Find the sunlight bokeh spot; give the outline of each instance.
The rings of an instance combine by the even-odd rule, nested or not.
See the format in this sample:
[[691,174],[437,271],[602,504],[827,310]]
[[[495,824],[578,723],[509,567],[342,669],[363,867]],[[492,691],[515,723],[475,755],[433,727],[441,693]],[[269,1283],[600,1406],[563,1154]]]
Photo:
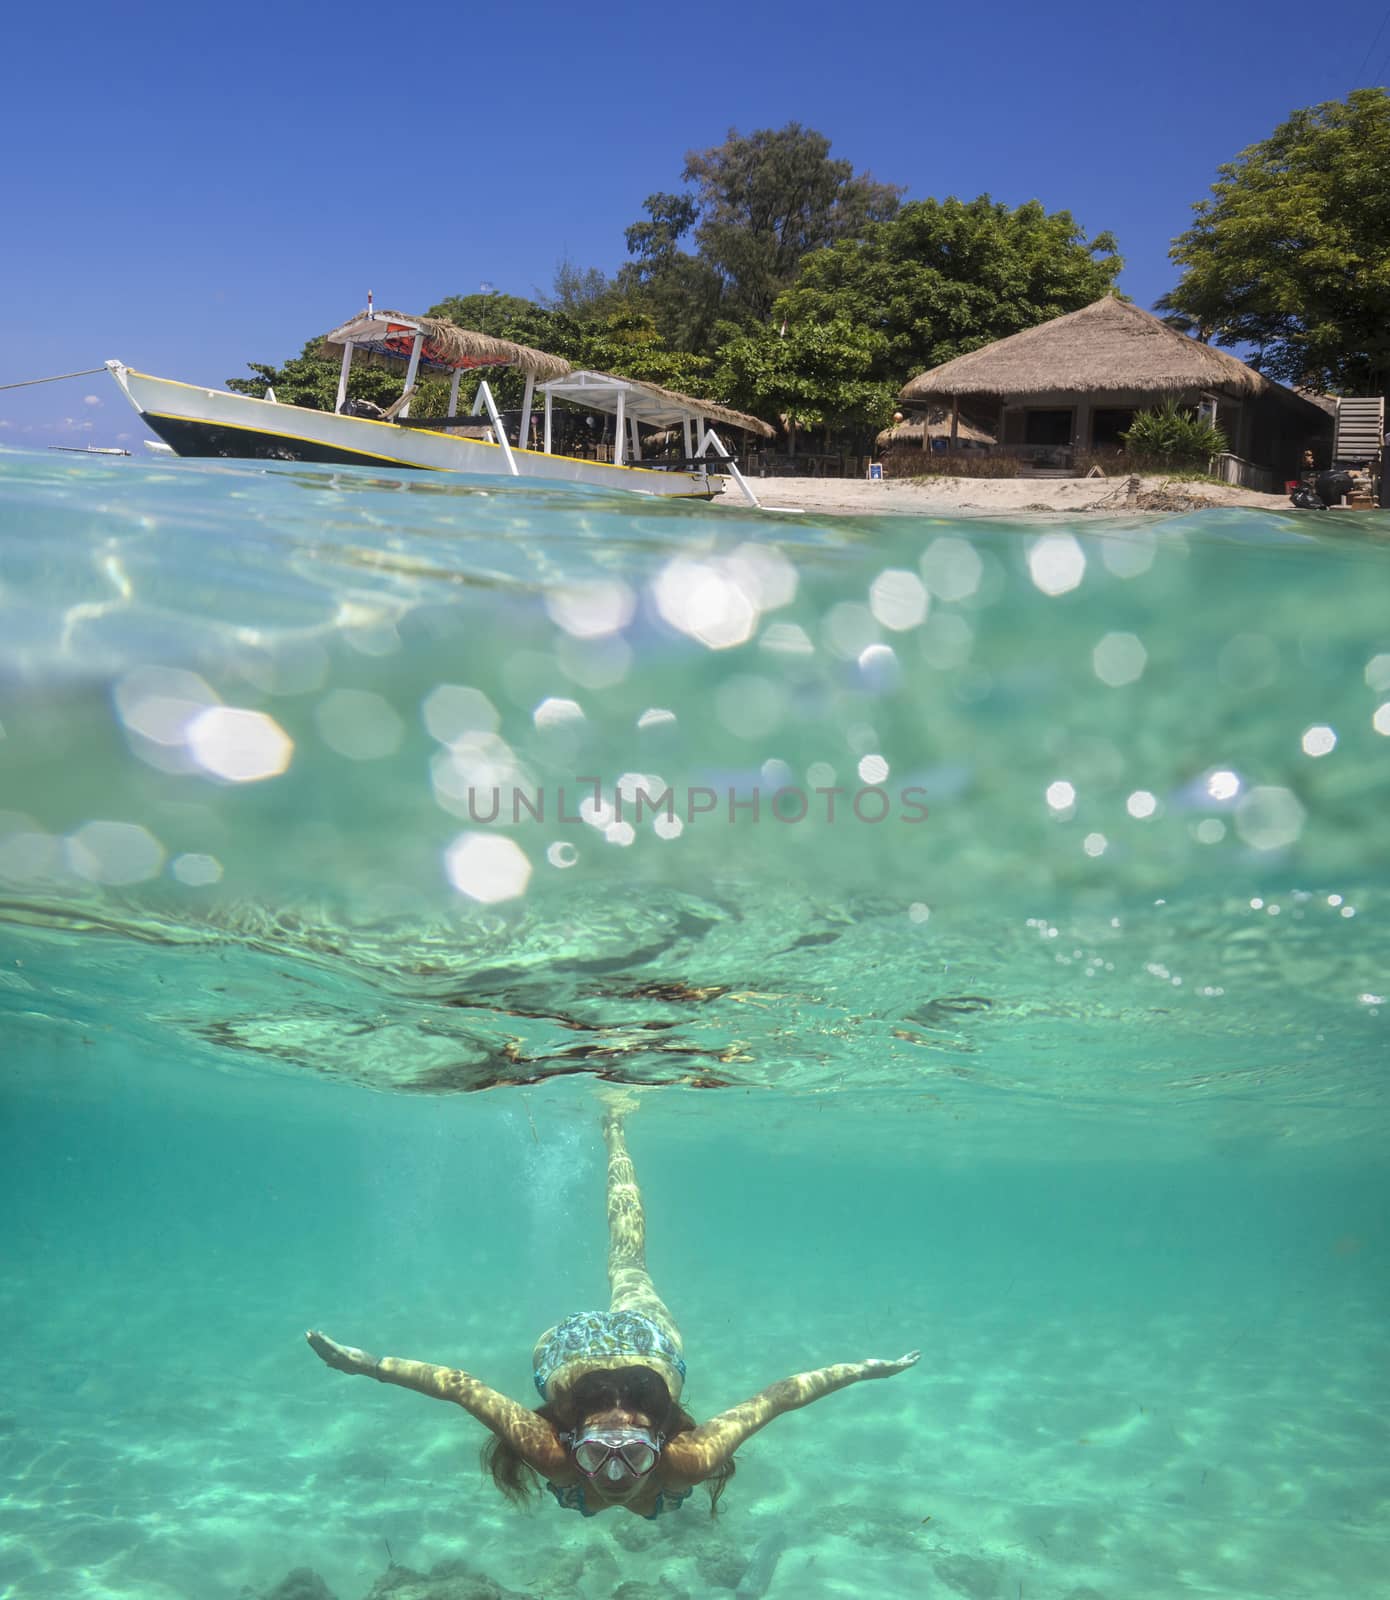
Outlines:
[[715,565],[677,557],[663,569],[652,589],[659,614],[673,627],[712,649],[733,648],[749,640],[756,628],[761,613],[752,599],[728,571]]
[[549,697],[537,705],[532,713],[533,723],[539,729],[552,728],[585,721],[585,714],[577,702],[571,699],[560,697]]
[[1141,640],[1132,633],[1115,632],[1106,634],[1095,647],[1092,654],[1093,669],[1097,678],[1111,687],[1120,687],[1137,681],[1143,673],[1147,660],[1147,652]]
[[1298,840],[1306,819],[1306,811],[1302,804],[1289,789],[1277,786],[1257,786],[1248,791],[1236,809],[1235,818],[1236,831],[1243,842],[1259,850],[1273,850],[1285,848]]
[[881,625],[893,631],[906,631],[919,625],[926,616],[928,608],[928,592],[918,575],[904,569],[884,569],[871,584],[869,604],[872,614]]
[[769,652],[792,655],[809,655],[814,653],[815,647],[805,630],[799,625],[791,622],[780,621],[769,624],[760,635],[758,647]]
[[975,595],[980,586],[983,572],[983,562],[977,550],[964,539],[949,535],[936,538],[926,549],[919,560],[919,569],[929,594],[943,600],[955,602],[966,600]]
[[166,853],[161,843],[142,825],[119,821],[93,820],[84,824],[68,837],[66,847],[68,865],[75,874],[91,882],[111,886],[123,886],[147,881],[157,876],[163,868]]
[[884,644],[876,644],[866,647],[859,656],[857,663],[864,687],[875,693],[886,694],[894,692],[901,686],[903,673],[900,662],[892,647]]
[[490,699],[481,691],[473,687],[448,684],[436,685],[423,700],[421,710],[426,730],[440,743],[448,744],[468,733],[494,734],[500,726],[500,716]]
[[878,624],[868,606],[858,601],[840,601],[830,607],[822,621],[821,630],[823,640],[832,653],[846,661],[857,660],[865,649],[880,641]]
[[1078,589],[1085,575],[1086,557],[1078,541],[1071,534],[1051,534],[1035,540],[1028,553],[1028,566],[1033,583],[1043,594],[1057,596]]
[[229,782],[240,783],[258,782],[280,775],[289,768],[294,748],[293,742],[276,721],[266,713],[241,708],[219,706],[206,709],[194,719],[188,730],[188,748],[195,761],[205,772]]
[[223,874],[222,864],[217,858],[209,854],[193,852],[180,854],[170,864],[170,873],[179,881],[189,886],[198,887],[210,885],[221,881]]
[[572,584],[546,594],[544,601],[548,614],[568,635],[583,639],[596,638],[615,633],[627,625],[635,611],[636,597],[631,588],[620,579],[601,578]]
[[532,870],[529,858],[515,841],[502,835],[471,832],[460,835],[448,848],[445,859],[448,878],[455,888],[470,898],[484,904],[492,904],[519,897],[526,892]]
[[315,722],[321,738],[336,753],[352,760],[362,761],[383,759],[397,753],[404,735],[404,723],[390,703],[380,694],[370,691],[343,688],[331,691],[315,707]]

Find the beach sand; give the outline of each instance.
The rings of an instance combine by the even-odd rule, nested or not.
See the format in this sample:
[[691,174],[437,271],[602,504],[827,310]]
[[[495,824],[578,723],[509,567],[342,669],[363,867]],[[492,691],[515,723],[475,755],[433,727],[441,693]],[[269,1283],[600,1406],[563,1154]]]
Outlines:
[[[1135,510],[1176,512],[1211,507],[1247,507],[1270,511],[1293,511],[1287,494],[1264,494],[1228,485],[1184,481],[1153,475],[1140,478],[1137,494],[1130,496],[1130,479],[1046,479],[1042,478],[978,479],[947,477],[871,481],[847,478],[751,478],[749,483],[764,508],[858,515],[897,514],[924,516],[950,514],[1008,515],[1054,513],[1126,514]],[[748,504],[732,482],[715,504],[740,509]]]

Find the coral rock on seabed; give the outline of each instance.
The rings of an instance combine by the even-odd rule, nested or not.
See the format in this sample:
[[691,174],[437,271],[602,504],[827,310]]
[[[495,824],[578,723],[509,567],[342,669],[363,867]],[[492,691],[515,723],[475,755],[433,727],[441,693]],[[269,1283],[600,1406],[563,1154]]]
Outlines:
[[1003,1595],[1003,1570],[999,1563],[987,1559],[966,1554],[957,1554],[933,1561],[934,1574],[953,1590],[971,1600],[996,1600]]
[[426,1576],[400,1565],[393,1565],[379,1577],[364,1600],[538,1600],[530,1594],[506,1589],[460,1560],[449,1560],[436,1564]]
[[319,1574],[308,1567],[293,1568],[272,1590],[262,1592],[245,1589],[242,1593],[248,1597],[254,1595],[256,1600],[336,1600],[336,1597]]
[[696,1555],[695,1560],[700,1579],[707,1589],[736,1589],[749,1567],[750,1561],[746,1553],[730,1547],[701,1550]]
[[673,1591],[670,1587],[653,1585],[639,1580],[628,1580],[619,1585],[614,1592],[614,1600],[688,1600],[683,1591]]

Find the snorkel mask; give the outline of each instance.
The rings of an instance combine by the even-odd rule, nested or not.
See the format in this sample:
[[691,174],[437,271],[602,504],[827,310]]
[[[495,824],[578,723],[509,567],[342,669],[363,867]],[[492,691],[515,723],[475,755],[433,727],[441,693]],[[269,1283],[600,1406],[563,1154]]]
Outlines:
[[644,1429],[621,1428],[590,1428],[581,1433],[563,1435],[563,1441],[571,1447],[576,1466],[586,1477],[611,1489],[620,1488],[626,1480],[644,1478],[655,1465],[664,1441],[663,1436]]

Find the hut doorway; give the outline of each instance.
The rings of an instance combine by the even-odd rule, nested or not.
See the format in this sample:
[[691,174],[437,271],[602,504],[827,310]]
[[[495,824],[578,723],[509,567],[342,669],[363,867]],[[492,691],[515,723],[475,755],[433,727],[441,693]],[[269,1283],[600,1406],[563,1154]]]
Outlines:
[[1096,448],[1122,448],[1123,442],[1120,436],[1132,426],[1136,414],[1134,408],[1099,408],[1092,411],[1092,446]]
[[1024,424],[1024,443],[1033,446],[1065,447],[1072,443],[1073,410],[1069,409],[1030,409],[1026,412]]

